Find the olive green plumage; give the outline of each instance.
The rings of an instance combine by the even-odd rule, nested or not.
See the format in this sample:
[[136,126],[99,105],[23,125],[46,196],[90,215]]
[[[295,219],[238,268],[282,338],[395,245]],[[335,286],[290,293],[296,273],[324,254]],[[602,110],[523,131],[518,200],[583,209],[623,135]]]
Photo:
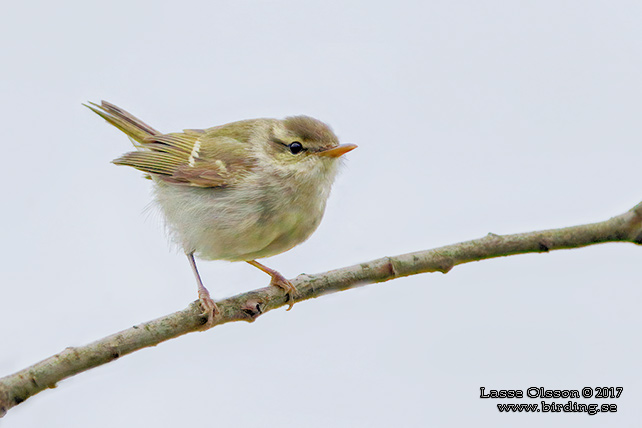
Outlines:
[[294,116],[283,119],[250,119],[204,129],[187,129],[182,132],[163,134],[117,106],[103,101],[100,105],[91,103],[85,106],[130,137],[136,149],[114,160],[114,164],[130,166],[146,173],[154,182],[155,200],[164,215],[172,238],[188,255],[199,284],[199,296],[206,312],[214,312],[216,306],[201,282],[192,255],[211,260],[247,261],[272,276],[272,284],[293,291],[292,285],[277,272],[259,264],[255,259],[272,256],[288,250],[306,240],[318,226],[322,218],[331,187],[338,169],[340,156],[356,147],[352,145],[340,145],[337,137],[325,123],[307,116]]

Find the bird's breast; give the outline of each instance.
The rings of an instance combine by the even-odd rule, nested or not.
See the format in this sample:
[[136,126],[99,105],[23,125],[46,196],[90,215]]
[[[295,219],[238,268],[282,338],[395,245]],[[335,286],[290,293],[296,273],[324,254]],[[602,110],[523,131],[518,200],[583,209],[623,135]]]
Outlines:
[[200,258],[214,260],[219,259],[233,261],[250,260],[272,256],[288,250],[304,241],[317,229],[323,215],[328,194],[312,189],[297,189],[290,186],[278,185],[264,182],[225,188],[197,188],[157,184],[156,199],[164,215],[173,240],[187,252],[195,252]]

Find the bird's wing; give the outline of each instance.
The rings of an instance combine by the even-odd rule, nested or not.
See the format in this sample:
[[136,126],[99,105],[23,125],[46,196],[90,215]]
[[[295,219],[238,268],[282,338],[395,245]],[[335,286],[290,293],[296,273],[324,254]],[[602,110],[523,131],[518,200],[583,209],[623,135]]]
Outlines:
[[232,132],[219,132],[224,126],[205,130],[186,130],[180,133],[149,135],[137,146],[140,150],[127,153],[112,162],[116,164],[130,166],[147,173],[159,180],[173,184],[200,187],[223,187],[233,184],[244,177],[255,165],[255,160],[250,156],[249,147],[241,135],[236,135]]

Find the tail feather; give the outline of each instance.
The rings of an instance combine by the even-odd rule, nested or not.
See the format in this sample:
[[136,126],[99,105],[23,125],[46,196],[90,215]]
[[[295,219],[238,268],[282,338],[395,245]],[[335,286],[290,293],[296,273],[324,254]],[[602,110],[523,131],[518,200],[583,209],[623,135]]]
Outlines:
[[126,111],[106,101],[102,101],[100,105],[90,102],[84,105],[100,116],[112,125],[126,134],[136,142],[142,144],[147,137],[155,135],[160,135],[161,133],[140,120]]

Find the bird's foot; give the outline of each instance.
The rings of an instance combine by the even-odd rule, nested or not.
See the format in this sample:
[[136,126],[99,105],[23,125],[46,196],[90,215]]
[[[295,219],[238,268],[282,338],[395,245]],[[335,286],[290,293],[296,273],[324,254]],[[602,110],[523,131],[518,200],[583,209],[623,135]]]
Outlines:
[[270,285],[278,287],[284,290],[288,298],[287,303],[289,306],[287,311],[291,310],[294,304],[293,301],[297,293],[296,287],[288,280],[282,275],[278,272],[274,271],[271,275],[271,280]]
[[293,300],[297,294],[297,290],[295,286],[281,274],[277,271],[266,266],[260,263],[255,260],[251,260],[246,262],[256,267],[262,271],[270,275],[271,279],[270,285],[278,287],[284,290],[288,299],[286,302],[289,306],[287,310],[288,312],[294,306]]
[[218,307],[211,297],[209,291],[204,287],[197,269],[193,253],[192,251],[186,254],[191,266],[197,282],[199,302],[203,310],[201,316],[207,316],[207,321],[203,324],[202,329],[206,330],[214,326],[214,319],[216,314],[221,313]]
[[207,320],[202,329],[206,330],[213,327],[214,323],[215,315],[220,313],[219,308],[211,297],[207,289],[203,287],[203,288],[198,290],[199,301],[203,310],[201,314],[203,316],[207,316]]

